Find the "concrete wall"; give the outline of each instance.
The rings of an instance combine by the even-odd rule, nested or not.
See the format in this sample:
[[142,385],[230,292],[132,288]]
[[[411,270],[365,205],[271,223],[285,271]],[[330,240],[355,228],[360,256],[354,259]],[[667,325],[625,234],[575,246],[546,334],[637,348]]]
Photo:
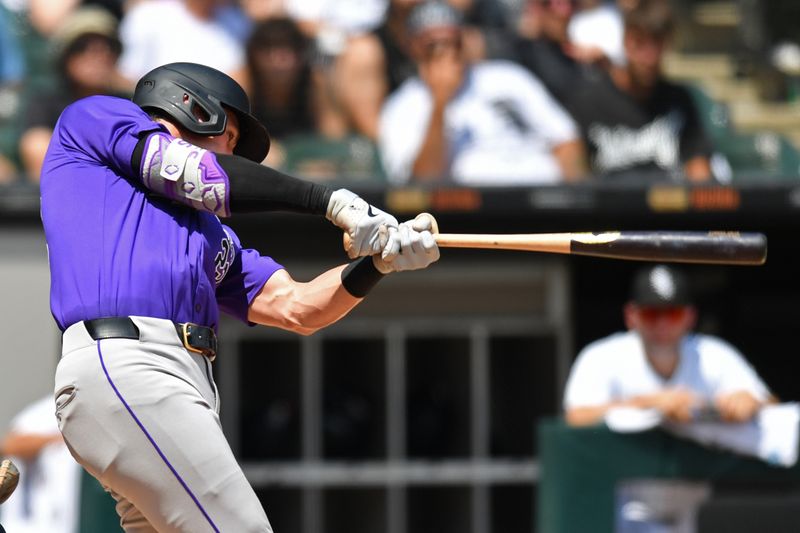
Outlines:
[[0,229],[0,436],[5,434],[11,419],[22,407],[48,393],[52,394],[54,370],[60,350],[60,334],[49,312],[49,275],[46,247],[43,232],[36,226],[25,227],[11,226]]

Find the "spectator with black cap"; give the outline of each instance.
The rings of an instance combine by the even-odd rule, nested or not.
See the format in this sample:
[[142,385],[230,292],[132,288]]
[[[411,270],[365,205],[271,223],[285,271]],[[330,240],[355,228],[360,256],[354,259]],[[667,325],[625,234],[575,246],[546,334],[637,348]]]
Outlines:
[[389,179],[398,185],[413,180],[430,182],[451,179],[461,184],[486,186],[551,183],[580,180],[585,174],[585,152],[575,124],[539,81],[520,66],[507,61],[486,61],[470,64],[464,51],[461,13],[446,3],[434,0],[419,4],[409,15],[407,26],[418,75],[407,80],[384,104],[380,117],[379,142],[382,157]]
[[571,370],[565,389],[564,406],[567,424],[580,426],[602,422],[608,410],[617,407],[654,408],[670,421],[689,422],[700,413],[708,414],[709,410],[725,422],[743,422],[751,420],[762,406],[775,401],[767,387],[737,349],[718,337],[693,332],[697,317],[686,277],[675,268],[664,265],[655,265],[639,270],[633,281],[630,300],[624,307],[624,318],[628,331],[614,334],[591,343],[580,352]]

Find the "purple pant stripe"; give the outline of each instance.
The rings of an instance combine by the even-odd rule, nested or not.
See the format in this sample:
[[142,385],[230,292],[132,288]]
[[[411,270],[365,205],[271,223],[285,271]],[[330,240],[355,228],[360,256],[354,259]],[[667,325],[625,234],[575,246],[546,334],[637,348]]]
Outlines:
[[196,505],[211,526],[215,532],[219,533],[219,530],[205,509],[180,475],[166,457],[162,451],[128,404],[119,391],[108,373],[100,345],[101,341],[97,340],[97,348],[100,362],[106,377],[113,390],[133,419],[150,442],[155,450]]

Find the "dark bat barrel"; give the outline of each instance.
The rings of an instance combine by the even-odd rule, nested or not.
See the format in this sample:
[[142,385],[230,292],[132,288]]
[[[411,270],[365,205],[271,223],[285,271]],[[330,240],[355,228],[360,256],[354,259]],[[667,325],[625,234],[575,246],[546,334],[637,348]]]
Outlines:
[[693,263],[728,264],[733,265],[761,265],[766,261],[767,245],[766,235],[759,233],[717,232],[634,232],[624,231],[617,234],[615,238],[571,240],[570,252],[574,254],[612,258],[658,262]]

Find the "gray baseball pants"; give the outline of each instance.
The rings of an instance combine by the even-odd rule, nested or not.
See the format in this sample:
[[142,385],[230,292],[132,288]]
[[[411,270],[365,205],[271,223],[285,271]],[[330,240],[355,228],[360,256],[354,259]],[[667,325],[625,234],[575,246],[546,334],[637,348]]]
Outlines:
[[94,341],[81,321],[68,328],[63,335],[62,356],[56,371],[55,396],[59,427],[73,456],[86,470],[100,481],[116,500],[122,527],[128,533],[162,532],[175,533],[225,532],[238,533],[271,533],[272,529],[260,502],[246,479],[223,434],[219,418],[219,403],[210,363],[206,356],[186,351],[171,321],[142,317],[131,317],[140,330],[140,339],[107,339]]

